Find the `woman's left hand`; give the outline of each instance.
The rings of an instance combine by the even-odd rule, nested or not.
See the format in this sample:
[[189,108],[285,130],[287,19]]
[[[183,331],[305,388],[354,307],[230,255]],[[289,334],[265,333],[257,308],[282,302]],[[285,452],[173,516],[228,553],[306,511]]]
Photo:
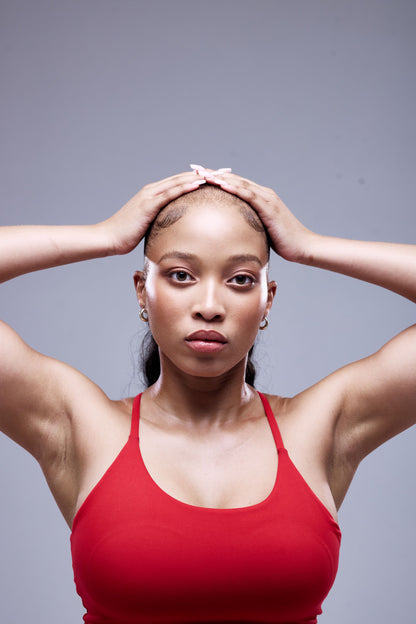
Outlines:
[[231,173],[221,173],[205,170],[199,173],[210,183],[214,184],[226,191],[237,196],[250,204],[258,214],[268,232],[273,250],[282,257],[289,261],[302,262],[307,254],[308,242],[314,234],[301,223],[291,212],[273,189],[261,186],[252,181]]

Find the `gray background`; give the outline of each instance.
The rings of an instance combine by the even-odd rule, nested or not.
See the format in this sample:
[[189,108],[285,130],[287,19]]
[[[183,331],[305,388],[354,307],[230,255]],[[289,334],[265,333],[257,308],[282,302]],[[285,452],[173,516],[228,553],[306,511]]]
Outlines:
[[[324,234],[414,243],[415,88],[414,81],[416,4],[411,0],[161,1],[60,0],[1,1],[1,223],[91,223],[109,216],[144,184],[186,169],[191,161],[213,167],[232,166],[234,171],[275,189],[304,224]],[[76,366],[114,398],[139,391],[133,363],[141,332],[131,277],[143,257],[138,250],[126,257],[99,260],[22,277],[1,287],[1,314],[31,346]],[[415,617],[414,471],[416,431],[412,430],[387,443],[362,464],[340,513],[343,540],[339,574],[319,624],[362,622],[411,624]],[[271,271],[280,288],[268,331],[263,333],[256,355],[261,368],[260,389],[290,396],[345,363],[372,352],[415,319],[414,306],[395,295],[341,276],[288,264],[274,256]],[[0,440],[0,615],[2,623],[80,623],[83,608],[74,590],[67,529],[32,458],[3,436]]]

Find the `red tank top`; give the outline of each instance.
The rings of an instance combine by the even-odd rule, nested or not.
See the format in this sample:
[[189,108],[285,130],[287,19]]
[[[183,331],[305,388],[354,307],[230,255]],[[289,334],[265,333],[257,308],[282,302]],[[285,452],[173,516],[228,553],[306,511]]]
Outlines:
[[74,519],[71,542],[75,583],[87,612],[83,620],[89,624],[243,623],[313,624],[321,610],[321,604],[332,585],[337,571],[341,533],[335,520],[306,483],[291,461],[283,445],[277,424],[266,398],[260,394],[278,451],[278,469],[274,488],[265,500],[252,506],[228,509],[203,508],[180,502],[166,493],[153,481],[144,464],[139,448],[138,431],[141,394],[134,399],[130,437],[118,456],[88,496]]

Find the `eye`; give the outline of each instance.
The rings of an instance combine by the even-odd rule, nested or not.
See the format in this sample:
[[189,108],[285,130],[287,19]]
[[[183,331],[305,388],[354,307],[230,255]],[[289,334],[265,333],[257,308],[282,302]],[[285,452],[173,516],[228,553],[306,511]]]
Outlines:
[[170,273],[169,276],[171,278],[175,281],[178,282],[184,282],[188,281],[192,278],[189,273],[183,270],[177,270]]
[[235,276],[229,281],[234,284],[238,286],[250,286],[254,284],[255,282],[254,278],[252,276],[245,274],[240,274]]

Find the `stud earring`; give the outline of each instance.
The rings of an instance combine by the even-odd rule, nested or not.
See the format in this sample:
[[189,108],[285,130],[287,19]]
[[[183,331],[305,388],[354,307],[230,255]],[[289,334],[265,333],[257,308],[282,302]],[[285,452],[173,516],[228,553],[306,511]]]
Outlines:
[[260,330],[263,330],[267,328],[269,324],[268,318],[266,317],[265,317],[259,327]]
[[144,307],[140,309],[139,315],[140,319],[144,322],[148,322],[149,320],[148,313],[146,309]]

